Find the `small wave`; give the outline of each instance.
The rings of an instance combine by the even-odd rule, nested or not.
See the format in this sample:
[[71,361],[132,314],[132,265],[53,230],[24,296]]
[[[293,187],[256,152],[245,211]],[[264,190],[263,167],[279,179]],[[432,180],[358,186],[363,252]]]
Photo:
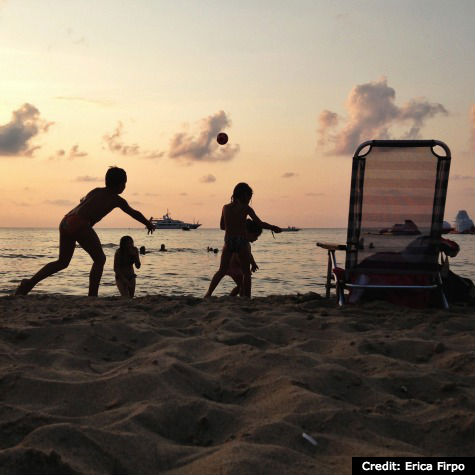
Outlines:
[[101,247],[106,248],[111,248],[118,247],[118,244],[112,243],[106,243],[101,245],[103,246]]
[[168,247],[166,251],[160,251],[160,249],[158,248],[146,248],[146,254],[153,253],[166,255],[168,253],[180,253],[184,252],[195,253],[201,252],[201,250],[199,250],[191,248],[169,248]]

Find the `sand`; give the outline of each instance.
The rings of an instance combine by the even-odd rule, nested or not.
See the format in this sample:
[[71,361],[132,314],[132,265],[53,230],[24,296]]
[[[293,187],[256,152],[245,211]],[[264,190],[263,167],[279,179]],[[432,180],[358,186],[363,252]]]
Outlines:
[[[337,308],[334,300],[328,301],[315,294],[243,299],[151,296],[130,300],[33,294],[25,297],[0,297],[0,473],[181,474],[350,474],[352,456],[474,456],[474,309],[457,306],[449,310],[412,310],[381,303]],[[304,432],[315,439],[316,446],[302,436]]]

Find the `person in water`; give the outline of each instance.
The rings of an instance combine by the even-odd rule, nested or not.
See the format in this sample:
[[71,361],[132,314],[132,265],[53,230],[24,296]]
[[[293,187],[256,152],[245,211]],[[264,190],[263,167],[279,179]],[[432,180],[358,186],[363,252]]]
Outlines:
[[167,250],[165,246],[166,245],[162,243],[159,250],[161,252],[167,252]]
[[15,295],[26,295],[41,281],[51,275],[68,267],[75,250],[76,242],[89,254],[93,261],[89,277],[89,296],[97,296],[106,258],[100,240],[92,227],[114,209],[119,208],[127,214],[147,227],[152,233],[156,227],[140,212],[130,207],[126,200],[119,196],[126,188],[127,176],[125,170],[117,167],[110,167],[105,176],[105,187],[99,187],[92,190],[84,197],[80,201],[78,205],[64,216],[59,226],[59,256],[57,260],[47,264],[29,279],[22,280],[16,291]]
[[[225,274],[229,276],[235,281],[236,285],[231,291],[230,296],[236,296],[240,293],[243,281],[243,274],[240,261],[238,256],[235,252],[231,258],[229,266]],[[259,267],[258,266],[255,261],[251,251],[251,243],[256,241],[262,232],[262,228],[256,223],[250,219],[246,219],[246,236],[252,272],[256,272]],[[210,287],[209,292],[210,296],[215,289]]]
[[262,228],[271,230],[279,234],[282,230],[277,226],[269,224],[260,220],[249,204],[253,194],[252,188],[246,183],[238,183],[235,187],[229,204],[224,205],[220,222],[220,228],[225,231],[224,244],[221,256],[220,267],[213,277],[205,297],[210,297],[212,292],[227,273],[233,253],[238,255],[243,275],[240,291],[240,296],[251,297],[251,259],[250,252],[246,235],[246,220],[247,215]]
[[136,284],[136,275],[134,272],[133,266],[135,266],[138,270],[141,266],[138,249],[134,246],[134,242],[131,236],[123,236],[120,241],[120,247],[116,250],[114,258],[114,268],[116,283],[121,296],[132,298],[134,297]]

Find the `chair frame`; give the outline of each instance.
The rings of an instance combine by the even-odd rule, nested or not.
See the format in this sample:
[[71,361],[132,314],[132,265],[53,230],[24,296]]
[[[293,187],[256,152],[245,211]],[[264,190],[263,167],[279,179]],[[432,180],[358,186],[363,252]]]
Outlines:
[[[365,158],[371,151],[372,147],[430,147],[432,152],[437,159],[437,173],[435,185],[433,210],[430,236],[434,239],[440,239],[441,235],[451,157],[450,150],[446,144],[437,140],[374,140],[364,142],[358,146],[353,157],[350,202],[350,209],[348,222],[346,252],[345,273],[345,280],[340,280],[334,270],[337,266],[334,250],[328,254],[332,261],[338,304],[341,306],[345,304],[344,289],[378,289],[439,290],[443,307],[449,308],[447,299],[443,291],[440,271],[434,272],[434,283],[430,285],[394,285],[358,284],[348,282],[350,272],[356,263],[361,227],[361,213],[363,197],[363,192],[358,194],[354,192],[358,183],[360,190],[364,190],[364,174]],[[445,156],[437,154],[434,149],[437,145],[445,151]],[[361,153],[366,147],[370,147],[365,153]],[[357,221],[357,226],[352,225]]]

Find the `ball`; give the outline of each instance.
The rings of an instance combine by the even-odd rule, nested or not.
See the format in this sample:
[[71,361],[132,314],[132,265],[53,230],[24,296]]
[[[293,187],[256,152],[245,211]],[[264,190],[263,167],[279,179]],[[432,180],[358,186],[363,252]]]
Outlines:
[[227,143],[228,141],[228,137],[226,133],[222,132],[220,132],[217,136],[217,140],[218,144],[223,145]]

